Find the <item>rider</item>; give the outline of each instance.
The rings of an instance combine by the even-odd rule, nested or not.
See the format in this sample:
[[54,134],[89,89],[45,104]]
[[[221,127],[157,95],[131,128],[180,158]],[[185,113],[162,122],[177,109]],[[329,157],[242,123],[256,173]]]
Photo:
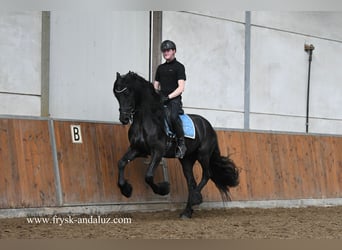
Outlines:
[[167,108],[170,114],[171,125],[176,135],[177,139],[177,145],[176,158],[183,158],[186,151],[186,148],[184,140],[184,134],[181,121],[178,114],[183,114],[184,112],[182,108],[182,99],[181,95],[184,90],[186,78],[184,65],[177,61],[175,56],[176,52],[176,46],[174,42],[169,40],[166,40],[161,43],[161,49],[163,56],[166,61],[162,64],[158,66],[155,77],[154,88],[162,93],[162,101]]

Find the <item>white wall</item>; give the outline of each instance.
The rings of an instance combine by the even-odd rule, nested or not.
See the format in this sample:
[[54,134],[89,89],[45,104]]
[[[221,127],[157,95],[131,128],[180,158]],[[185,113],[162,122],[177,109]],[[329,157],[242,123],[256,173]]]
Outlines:
[[117,72],[126,73],[130,70],[135,71],[145,77],[148,77],[148,68],[149,56],[148,52],[149,32],[149,13],[140,11],[118,12],[74,12],[52,11],[51,16],[50,93],[50,112],[52,117],[74,119],[109,121],[118,121],[118,104],[112,93],[113,84]]
[[41,12],[0,12],[0,101],[0,114],[40,116],[41,74]]
[[[309,131],[315,133],[342,134],[342,58],[342,12],[280,12],[252,11],[251,16],[252,24],[251,28],[250,113],[250,129],[299,132],[305,132],[305,125],[308,55],[304,50],[304,43],[314,44],[311,78],[310,105],[310,122]],[[113,82],[117,71],[124,73],[130,70],[135,71],[147,78],[149,58],[149,15],[148,11],[83,12],[51,11],[50,86],[50,115],[55,118],[109,121],[118,121],[118,105],[112,93]],[[215,127],[236,128],[243,128],[245,115],[244,93],[245,55],[245,11],[209,11],[175,12],[164,11],[163,15],[162,38],[174,40],[178,46],[177,57],[185,65],[187,76],[186,88],[183,98],[186,112],[200,114],[206,117]],[[0,114],[40,116],[41,104],[41,52],[42,18],[41,12],[0,12]]]
[[305,34],[322,38],[325,38],[337,40],[342,40],[342,12],[336,12],[328,11],[324,12],[312,11],[314,12],[306,11],[295,11],[291,12],[281,11],[252,11],[252,21],[253,25],[257,25],[272,28],[278,29],[283,31],[294,32],[300,34]]
[[301,132],[305,132],[306,97],[307,85],[307,60],[308,56],[304,51],[304,46],[305,38],[295,35],[268,29],[256,27],[252,27],[251,36],[251,91],[250,103],[251,119],[250,125],[252,129],[281,130]]
[[[163,39],[171,39],[177,44],[177,59],[185,65],[187,78],[183,100],[184,108],[186,112],[200,114],[206,117],[215,127],[228,127],[243,128],[244,94],[244,24],[231,21],[227,18],[236,19],[244,19],[244,12],[228,12],[223,14],[222,12],[207,12],[195,13],[173,12],[163,12]],[[218,14],[219,18],[214,15]]]
[[308,55],[304,50],[305,43],[314,45],[311,73],[309,127],[309,132],[318,133],[325,133],[342,134],[342,83],[341,59],[342,49],[342,12],[252,12],[251,57],[251,129],[304,132],[305,128],[306,104],[308,73]]
[[311,99],[310,104],[310,129],[311,132],[322,133],[327,133],[342,134],[342,69],[342,38],[340,42],[334,42],[325,40],[313,39],[312,43],[315,45],[315,48],[312,65],[312,76],[310,96]]
[[[308,76],[308,55],[304,50],[304,43],[314,44],[311,79],[310,104],[310,120],[309,131],[315,133],[323,133],[342,134],[342,73],[340,69],[342,65],[341,55],[342,51],[342,12],[282,12],[252,11],[251,15],[250,96],[250,109],[249,120],[251,129],[262,130],[301,132],[305,132],[307,84]],[[186,112],[201,114],[210,120],[214,127],[243,128],[244,113],[245,33],[245,12],[233,11],[198,11],[194,12],[163,12],[163,39],[170,39],[175,41],[178,47],[177,58],[185,64],[188,78],[184,98],[184,104]]]

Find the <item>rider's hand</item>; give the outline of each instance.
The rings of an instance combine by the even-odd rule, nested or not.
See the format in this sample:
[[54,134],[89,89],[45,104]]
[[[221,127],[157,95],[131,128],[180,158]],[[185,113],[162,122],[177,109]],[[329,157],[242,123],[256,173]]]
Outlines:
[[162,95],[161,97],[161,101],[164,105],[165,104],[170,100],[168,96],[166,96]]

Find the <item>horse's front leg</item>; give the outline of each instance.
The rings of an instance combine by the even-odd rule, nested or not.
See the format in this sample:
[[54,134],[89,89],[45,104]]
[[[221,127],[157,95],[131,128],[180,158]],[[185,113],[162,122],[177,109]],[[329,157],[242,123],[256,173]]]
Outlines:
[[154,174],[155,170],[158,166],[162,158],[163,153],[156,151],[158,152],[153,152],[151,156],[151,161],[148,168],[146,173],[145,178],[146,183],[150,185],[150,186],[154,192],[155,193],[161,195],[165,195],[169,194],[170,190],[170,187],[169,182],[163,182],[156,184],[154,182]]
[[118,185],[120,189],[122,194],[127,197],[130,197],[132,193],[132,186],[125,180],[124,175],[124,170],[127,164],[131,161],[138,156],[139,152],[138,151],[131,148],[129,148],[127,152],[124,155],[118,162],[118,167],[119,171],[118,178]]

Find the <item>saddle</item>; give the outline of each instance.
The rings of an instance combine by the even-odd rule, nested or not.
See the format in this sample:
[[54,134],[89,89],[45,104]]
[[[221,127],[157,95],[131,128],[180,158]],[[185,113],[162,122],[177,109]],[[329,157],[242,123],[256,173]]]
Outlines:
[[[183,128],[184,133],[184,137],[192,139],[195,139],[196,133],[193,121],[192,120],[189,115],[185,114],[180,114],[179,116],[181,120]],[[170,129],[171,127],[170,122],[167,118],[164,120],[165,124],[165,131],[169,138],[175,138],[175,132]]]

